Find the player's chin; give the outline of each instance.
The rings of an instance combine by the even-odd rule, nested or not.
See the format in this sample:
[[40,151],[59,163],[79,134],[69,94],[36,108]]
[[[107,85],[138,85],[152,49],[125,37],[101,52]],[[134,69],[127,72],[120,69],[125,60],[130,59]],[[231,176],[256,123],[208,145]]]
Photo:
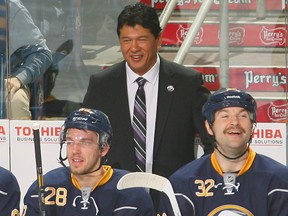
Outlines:
[[83,170],[84,169],[81,169],[73,167],[70,166],[70,170],[72,174],[77,175],[81,175],[85,173]]
[[83,172],[83,170],[79,164],[79,163],[74,164],[76,163],[70,163],[70,168],[71,172],[77,174],[75,173],[79,173]]

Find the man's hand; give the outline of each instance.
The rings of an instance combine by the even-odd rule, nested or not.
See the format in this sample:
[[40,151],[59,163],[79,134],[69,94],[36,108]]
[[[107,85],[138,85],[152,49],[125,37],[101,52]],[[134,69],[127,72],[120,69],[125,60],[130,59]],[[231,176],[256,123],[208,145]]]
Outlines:
[[11,99],[12,99],[15,93],[20,89],[21,85],[21,83],[19,79],[15,77],[12,77],[4,80],[5,82],[6,93],[6,97],[10,94]]

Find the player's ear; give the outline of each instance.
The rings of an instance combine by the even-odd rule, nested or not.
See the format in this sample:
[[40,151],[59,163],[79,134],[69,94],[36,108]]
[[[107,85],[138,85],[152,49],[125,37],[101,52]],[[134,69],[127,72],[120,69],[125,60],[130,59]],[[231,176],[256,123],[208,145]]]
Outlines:
[[211,130],[212,125],[209,124],[207,120],[205,120],[205,126],[207,131],[209,135],[214,135],[212,128]]
[[100,151],[100,153],[101,157],[102,157],[106,156],[110,148],[110,145],[106,143],[107,144],[103,145]]

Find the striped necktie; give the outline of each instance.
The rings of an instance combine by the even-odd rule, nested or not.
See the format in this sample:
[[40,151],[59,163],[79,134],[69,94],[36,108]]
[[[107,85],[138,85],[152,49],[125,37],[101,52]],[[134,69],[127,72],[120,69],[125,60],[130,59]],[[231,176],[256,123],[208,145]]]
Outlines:
[[133,118],[133,123],[134,141],[135,145],[136,163],[136,167],[137,171],[145,172],[146,160],[146,111],[145,96],[144,85],[146,81],[144,78],[140,77],[135,81],[138,83],[138,89],[136,93],[135,100]]

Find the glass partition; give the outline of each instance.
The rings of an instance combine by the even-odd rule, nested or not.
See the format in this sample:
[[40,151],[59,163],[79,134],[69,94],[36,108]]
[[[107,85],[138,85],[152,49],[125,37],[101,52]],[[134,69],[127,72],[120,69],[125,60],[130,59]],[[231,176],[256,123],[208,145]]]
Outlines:
[[[220,0],[214,0],[208,14],[193,41],[189,50],[182,63],[188,67],[198,69],[203,75],[206,87],[213,91],[222,86],[235,87],[248,91],[257,99],[258,109],[258,122],[269,124],[261,126],[255,134],[255,138],[259,137],[257,145],[280,145],[272,141],[267,142],[264,138],[277,138],[287,143],[287,131],[287,8],[287,3],[283,0],[268,0],[254,1],[250,0],[234,1],[228,1],[228,25],[227,34],[229,51],[228,60],[228,68],[221,68],[220,29]],[[87,88],[90,74],[99,73],[105,68],[123,59],[119,48],[116,30],[116,20],[119,13],[126,4],[137,2],[136,0],[107,0],[103,1],[87,0],[21,0],[29,11],[34,21],[46,39],[47,45],[53,53],[53,67],[46,71],[49,81],[43,79],[30,86],[34,98],[31,103],[32,119],[64,119],[69,112],[81,106]],[[163,42],[160,55],[173,61],[188,32],[204,0],[178,0],[176,7],[163,32]],[[159,0],[141,0],[147,4],[152,5],[161,14],[167,1]],[[275,130],[270,125],[276,124],[277,128],[279,123],[286,124],[285,130]],[[3,73],[1,69],[1,90],[3,87]],[[5,101],[1,92],[1,102]],[[21,31],[17,34],[21,38]],[[1,104],[1,113],[4,107]]]

